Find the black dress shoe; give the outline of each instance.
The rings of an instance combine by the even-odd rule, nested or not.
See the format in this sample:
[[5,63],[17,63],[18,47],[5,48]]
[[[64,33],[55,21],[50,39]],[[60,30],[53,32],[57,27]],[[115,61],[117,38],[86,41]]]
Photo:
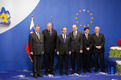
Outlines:
[[83,73],[86,73],[86,70],[83,70]]
[[72,71],[71,74],[74,74],[75,72],[76,71]]
[[92,73],[91,70],[87,70],[87,72]]
[[98,69],[93,70],[96,72],[98,72]]
[[38,76],[37,75],[33,75],[34,78],[38,78]]
[[80,75],[81,75],[80,71],[77,71],[77,74]]
[[60,75],[63,75],[63,72],[60,72]]
[[54,72],[51,72],[52,75],[55,75]]
[[68,72],[65,72],[66,75],[69,75]]
[[43,75],[39,74],[36,76],[43,77]]
[[48,73],[46,71],[45,75],[48,76]]
[[100,70],[103,72],[105,72],[105,69]]

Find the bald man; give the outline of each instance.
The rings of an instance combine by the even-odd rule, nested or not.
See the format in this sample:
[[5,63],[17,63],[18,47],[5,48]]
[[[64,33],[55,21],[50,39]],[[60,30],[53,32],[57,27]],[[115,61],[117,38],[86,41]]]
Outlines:
[[80,61],[80,53],[84,52],[83,51],[82,48],[83,50],[83,44],[82,33],[78,31],[77,30],[77,25],[73,25],[72,28],[73,32],[71,32],[69,33],[70,39],[70,45],[71,49],[70,47],[71,51],[71,57],[72,69],[72,73],[70,74],[74,74],[76,72],[75,69],[75,59],[77,59],[77,72],[80,76],[80,68],[81,70]]
[[95,28],[95,32],[92,36],[93,42],[93,50],[94,56],[95,68],[95,72],[99,71],[98,70],[98,55],[100,57],[101,67],[101,71],[104,72],[105,72],[105,65],[104,60],[104,56],[105,48],[104,50],[105,39],[103,34],[98,32],[100,31],[100,29],[97,25]]
[[[47,29],[43,30],[42,32],[44,36],[44,46],[45,50],[44,59],[45,63],[44,61],[45,69],[45,74],[48,75],[49,73],[54,75],[53,67],[54,63],[54,53],[56,50],[56,43],[57,35],[57,31],[53,29],[52,28],[52,24],[50,23],[47,24]],[[48,71],[49,70],[51,71]]]

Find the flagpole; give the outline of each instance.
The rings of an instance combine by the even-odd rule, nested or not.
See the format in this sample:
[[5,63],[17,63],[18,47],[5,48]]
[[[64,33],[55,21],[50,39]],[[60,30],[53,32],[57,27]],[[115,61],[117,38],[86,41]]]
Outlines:
[[51,23],[53,23],[53,16],[51,16]]
[[33,21],[33,15],[31,16],[32,18]]

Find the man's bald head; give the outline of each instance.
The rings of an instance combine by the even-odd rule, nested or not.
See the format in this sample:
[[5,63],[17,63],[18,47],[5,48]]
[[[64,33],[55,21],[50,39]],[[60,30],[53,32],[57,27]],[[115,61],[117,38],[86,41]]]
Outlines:
[[77,25],[73,24],[75,25],[72,25],[72,28],[73,32],[77,31]]
[[100,29],[99,26],[96,26],[95,29],[95,33],[99,33]]
[[48,31],[49,30],[52,29],[52,23],[48,23],[47,26]]

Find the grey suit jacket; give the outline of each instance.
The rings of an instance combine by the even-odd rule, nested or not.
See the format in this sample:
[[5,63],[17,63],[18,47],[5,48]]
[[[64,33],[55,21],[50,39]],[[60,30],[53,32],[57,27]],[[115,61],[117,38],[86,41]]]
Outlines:
[[82,33],[78,31],[77,30],[77,34],[76,39],[74,39],[73,32],[71,32],[69,33],[70,39],[70,44],[71,48],[70,48],[72,53],[73,52],[75,51],[78,52],[83,49],[83,40]]
[[42,53],[44,50],[44,37],[42,33],[40,33],[40,39],[39,41],[38,37],[35,32],[34,32],[30,34],[29,37],[29,44],[30,52],[33,52],[35,56],[36,55],[42,55]]

